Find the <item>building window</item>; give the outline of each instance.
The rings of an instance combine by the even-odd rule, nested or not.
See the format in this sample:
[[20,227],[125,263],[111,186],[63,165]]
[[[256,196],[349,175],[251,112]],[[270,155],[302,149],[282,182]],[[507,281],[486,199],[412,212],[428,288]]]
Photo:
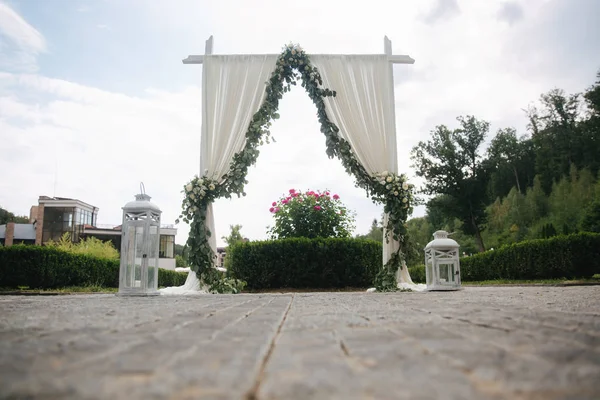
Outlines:
[[162,258],[174,258],[174,236],[172,235],[161,235],[160,238],[160,242],[159,257]]
[[50,240],[57,241],[62,237],[64,233],[69,232],[71,236],[72,241],[78,241],[78,232],[75,228],[74,221],[74,215],[76,215],[75,209],[67,207],[66,208],[60,207],[46,207],[44,210],[44,219],[42,235],[42,243],[46,243]]

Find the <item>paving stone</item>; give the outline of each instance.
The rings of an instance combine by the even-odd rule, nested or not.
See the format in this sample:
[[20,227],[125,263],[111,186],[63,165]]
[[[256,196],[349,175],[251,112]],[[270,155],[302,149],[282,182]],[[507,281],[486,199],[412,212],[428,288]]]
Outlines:
[[155,399],[469,399],[600,399],[600,286],[583,287],[484,287],[446,293],[320,293],[164,296],[153,298],[124,298],[111,295],[34,296],[0,296],[0,398]]

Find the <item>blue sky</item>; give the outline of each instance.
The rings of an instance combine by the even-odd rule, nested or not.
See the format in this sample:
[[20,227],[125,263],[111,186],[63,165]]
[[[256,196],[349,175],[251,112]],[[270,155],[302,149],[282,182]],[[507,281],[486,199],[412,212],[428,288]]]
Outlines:
[[[346,2],[341,0],[290,2],[271,0],[231,0],[209,1],[185,0],[0,0],[0,169],[4,172],[0,181],[0,206],[25,215],[41,194],[77,198],[100,207],[99,223],[120,224],[120,209],[137,191],[141,180],[163,211],[163,223],[173,223],[179,212],[182,186],[198,171],[201,116],[201,66],[182,65],[181,60],[189,54],[203,54],[205,39],[214,34],[216,53],[278,53],[283,45],[291,41],[299,43],[310,53],[382,53],[384,34],[392,39],[394,54],[408,54],[417,60],[413,66],[394,66],[399,169],[413,177],[409,157],[410,149],[439,123],[454,127],[457,115],[471,114],[491,122],[491,135],[499,128],[513,126],[523,135],[527,121],[522,111],[542,93],[559,86],[569,92],[581,92],[593,82],[600,65],[599,23],[600,2],[593,0],[530,0],[508,1],[451,0]],[[287,189],[328,188],[340,194],[349,207],[357,211],[357,233],[367,232],[372,219],[382,212],[348,178],[338,160],[328,160],[312,103],[300,89],[284,97],[279,119],[271,130],[278,142],[264,147],[256,167],[249,172],[248,198],[216,202],[217,237],[227,234],[229,224],[243,224],[242,233],[253,239],[265,238],[271,220],[268,205]],[[179,224],[178,244],[185,240],[188,227]],[[423,215],[422,207],[414,215]]]

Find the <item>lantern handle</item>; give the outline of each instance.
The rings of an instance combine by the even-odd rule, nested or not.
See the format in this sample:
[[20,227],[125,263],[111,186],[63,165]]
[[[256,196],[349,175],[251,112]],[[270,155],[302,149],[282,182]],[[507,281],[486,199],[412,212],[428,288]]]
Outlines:
[[143,183],[144,182],[140,182],[140,192],[141,194],[145,194],[145,187]]

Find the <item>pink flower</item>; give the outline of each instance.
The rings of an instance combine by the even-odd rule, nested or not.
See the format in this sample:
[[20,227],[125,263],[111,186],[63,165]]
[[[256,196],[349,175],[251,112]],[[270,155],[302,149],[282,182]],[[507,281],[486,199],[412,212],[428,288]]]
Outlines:
[[325,195],[329,196],[331,194],[329,193],[331,192],[327,191],[326,190]]
[[282,204],[286,204],[290,201],[288,199],[284,199],[283,201],[282,199]]
[[288,201],[292,199],[292,198],[293,197],[289,196],[285,199]]
[[319,210],[321,210],[321,206],[317,205],[313,207],[315,208],[314,209],[318,211]]
[[274,208],[272,207],[268,210],[272,213],[274,212]]
[[275,214],[276,213],[280,211],[280,207],[279,209],[278,207],[274,209]]
[[272,205],[274,207],[278,204],[275,202],[273,202]]
[[299,194],[295,192],[293,194],[292,192],[292,197],[297,197]]
[[334,200],[338,200],[340,198],[339,195],[335,194],[334,193],[333,198]]
[[294,194],[295,193],[295,189],[290,189],[289,192],[290,194]]

